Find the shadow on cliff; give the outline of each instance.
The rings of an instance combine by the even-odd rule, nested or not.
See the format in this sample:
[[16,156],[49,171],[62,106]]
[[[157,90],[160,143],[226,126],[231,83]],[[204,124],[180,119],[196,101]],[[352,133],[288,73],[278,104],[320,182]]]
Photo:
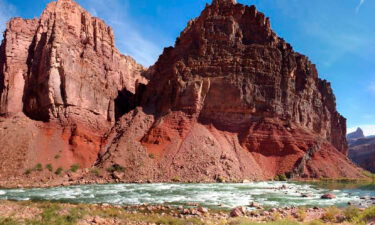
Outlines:
[[[0,116],[4,116],[5,113],[2,111],[3,105],[3,101],[2,97],[5,85],[4,67],[5,65],[5,57],[0,57]],[[5,39],[4,39],[1,44],[0,49],[0,54],[1,56],[5,56]]]
[[115,120],[117,121],[124,115],[135,109],[136,107],[140,106],[140,104],[143,94],[145,91],[147,86],[143,84],[139,84],[139,85],[136,90],[135,94],[129,91],[125,88],[123,90],[119,91],[118,90],[118,95],[116,99],[114,100],[115,106]]
[[46,122],[49,122],[50,118],[49,119],[48,107],[43,107],[41,103],[41,98],[44,91],[48,96],[48,83],[48,79],[41,83],[40,84],[40,79],[42,75],[39,71],[48,71],[49,67],[46,62],[48,61],[43,59],[43,50],[46,46],[48,42],[47,35],[45,33],[41,35],[40,41],[39,39],[38,43],[35,36],[28,50],[27,65],[28,69],[26,77],[24,77],[25,81],[24,89],[23,94],[23,110],[25,115],[34,120]]

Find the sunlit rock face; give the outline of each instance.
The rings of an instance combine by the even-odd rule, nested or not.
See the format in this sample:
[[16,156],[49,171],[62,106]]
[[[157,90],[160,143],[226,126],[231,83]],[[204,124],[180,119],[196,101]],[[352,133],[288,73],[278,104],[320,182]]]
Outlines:
[[[15,126],[12,132],[4,129],[0,138],[2,147],[0,151],[4,155],[0,161],[9,161],[15,157],[19,163],[18,167],[27,167],[39,162],[68,167],[73,163],[77,163],[84,167],[91,166],[96,161],[105,133],[115,124],[116,114],[134,104],[126,99],[122,102],[116,101],[119,95],[133,96],[140,85],[147,83],[147,79],[142,75],[144,68],[138,64],[130,57],[121,55],[115,46],[113,30],[101,20],[92,16],[72,0],[60,0],[49,4],[39,19],[26,20],[19,18],[12,19],[8,24],[1,47],[0,56],[0,115],[9,119],[0,125],[4,126],[12,119],[24,122],[25,127]],[[2,166],[0,172],[8,169]],[[25,136],[19,135],[27,130]],[[16,166],[9,165],[9,170]],[[54,159],[58,154],[60,159]]]
[[106,167],[116,164],[123,166],[127,170],[124,180],[181,180],[188,181],[259,179],[269,179],[281,174],[297,177],[360,177],[362,172],[347,159],[346,128],[346,120],[336,110],[335,98],[329,83],[318,78],[316,67],[304,56],[293,51],[292,47],[271,30],[270,21],[253,6],[249,7],[239,4],[232,0],[214,0],[212,4],[207,6],[199,17],[191,21],[176,42],[175,47],[166,48],[155,65],[150,70],[152,78],[142,98],[141,106],[125,115],[109,136],[109,144],[102,149],[98,166]]

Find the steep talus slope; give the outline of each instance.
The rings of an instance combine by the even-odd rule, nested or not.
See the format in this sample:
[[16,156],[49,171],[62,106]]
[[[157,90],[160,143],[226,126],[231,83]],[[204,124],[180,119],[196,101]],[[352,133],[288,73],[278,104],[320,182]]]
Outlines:
[[[114,37],[112,29],[101,20],[92,16],[72,0],[60,0],[49,4],[39,19],[27,20],[16,18],[9,22],[0,49],[0,114],[3,118],[0,124],[0,142],[2,146],[0,150],[0,165],[0,173],[12,175],[10,171],[23,173],[25,168],[29,168],[38,163],[51,164],[56,168],[60,165],[67,169],[71,165],[77,163],[84,167],[91,167],[96,160],[106,132],[114,125],[116,117],[120,117],[121,112],[132,107],[131,97],[139,86],[147,83],[147,79],[142,75],[144,68],[138,64],[130,57],[121,55],[114,45]],[[121,102],[117,101],[118,96],[129,96]]]
[[167,180],[202,181],[226,178],[232,180],[249,179],[269,179],[281,174],[297,177],[362,177],[361,171],[347,159],[346,128],[346,120],[336,110],[335,98],[329,83],[319,79],[316,67],[304,56],[293,51],[292,47],[271,30],[269,19],[257,11],[254,6],[249,7],[237,3],[233,0],[214,0],[212,4],[207,6],[199,17],[191,21],[176,42],[175,47],[166,48],[152,69],[152,78],[142,98],[141,106],[125,115],[108,137],[108,145],[103,148],[97,165],[105,168],[115,165],[125,167],[124,180],[149,180],[160,181]]

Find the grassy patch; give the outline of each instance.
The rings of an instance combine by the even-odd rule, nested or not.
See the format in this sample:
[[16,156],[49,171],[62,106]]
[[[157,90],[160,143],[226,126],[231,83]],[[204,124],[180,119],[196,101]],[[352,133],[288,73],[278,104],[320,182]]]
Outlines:
[[261,224],[266,225],[300,225],[300,223],[296,222],[297,221],[283,220],[275,221],[263,223],[257,222],[252,222],[250,219],[246,218],[234,218],[236,219],[231,219],[228,224],[231,225],[257,225]]
[[21,224],[16,220],[11,218],[0,218],[0,225],[17,225]]
[[44,210],[43,211],[40,215],[32,219],[26,220],[25,223],[29,225],[50,225],[54,224],[63,225],[72,225],[77,224],[78,221],[87,213],[84,208],[78,207],[76,207],[69,209],[67,213],[62,213],[62,208],[57,204],[51,203],[49,204],[44,204],[40,207]]
[[368,208],[363,212],[359,214],[359,215],[352,220],[355,224],[366,224],[371,221],[375,221],[375,206],[373,207]]
[[333,206],[331,207],[326,208],[325,214],[324,214],[322,219],[327,222],[336,222],[338,216],[340,215],[341,211],[336,207]]

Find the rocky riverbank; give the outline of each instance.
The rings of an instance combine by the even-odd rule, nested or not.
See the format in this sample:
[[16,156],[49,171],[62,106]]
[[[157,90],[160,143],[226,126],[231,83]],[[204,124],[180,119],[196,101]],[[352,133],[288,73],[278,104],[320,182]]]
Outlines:
[[375,207],[365,209],[357,208],[352,206],[345,209],[339,209],[334,207],[326,208],[298,208],[294,207],[248,210],[242,206],[229,211],[212,210],[196,205],[174,207],[162,205],[117,206],[112,206],[107,204],[79,205],[61,203],[41,202],[20,202],[0,201],[0,224],[78,224],[82,225],[97,224],[109,225],[116,224],[144,225],[163,224],[229,224],[233,225],[242,224],[275,224],[296,225],[301,224],[308,225],[331,224],[353,225],[356,224],[374,224],[375,220]]

